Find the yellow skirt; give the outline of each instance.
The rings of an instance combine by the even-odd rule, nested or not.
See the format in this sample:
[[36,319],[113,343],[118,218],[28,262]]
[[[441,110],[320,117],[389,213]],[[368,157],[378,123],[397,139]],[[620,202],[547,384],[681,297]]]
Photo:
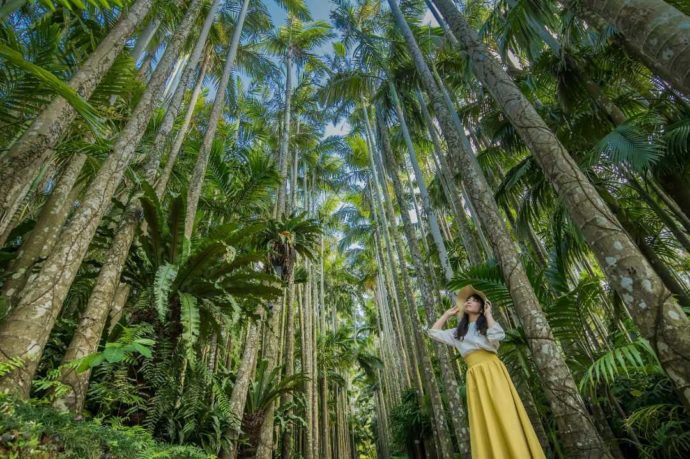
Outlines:
[[533,427],[505,366],[494,353],[482,350],[477,350],[463,357],[468,366],[467,377],[467,395],[472,459],[515,459],[546,458]]

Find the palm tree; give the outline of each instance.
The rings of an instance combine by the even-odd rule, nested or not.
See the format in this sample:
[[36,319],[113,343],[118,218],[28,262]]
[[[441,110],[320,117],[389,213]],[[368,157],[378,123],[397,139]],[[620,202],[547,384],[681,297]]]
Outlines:
[[690,62],[690,53],[687,49],[686,29],[690,26],[690,18],[671,4],[661,0],[644,1],[640,0],[630,2],[618,1],[603,3],[592,0],[583,2],[582,6],[588,13],[598,16],[616,29],[623,43],[635,57],[641,60],[656,73],[667,80],[675,87],[687,95],[690,91],[690,81],[685,70]]
[[[17,207],[21,203],[31,184],[40,165],[48,160],[53,153],[53,149],[77,114],[73,107],[64,98],[56,97],[36,118],[28,129],[13,143],[11,148],[0,161],[0,244],[4,244],[8,230]],[[90,98],[98,84],[113,64],[133,32],[145,18],[153,5],[153,0],[138,0],[131,8],[122,12],[120,20],[77,71],[69,82],[70,86],[84,98]]]
[[[203,2],[199,0],[193,0],[172,41],[167,49],[128,123],[120,133],[113,147],[113,154],[108,157],[86,192],[86,198],[70,222],[62,232],[53,252],[43,264],[41,270],[23,291],[16,306],[0,326],[0,348],[3,352],[3,361],[18,357],[24,359],[24,367],[5,376],[0,383],[0,387],[6,388],[22,397],[28,397],[31,382],[44,347],[67,293],[101,219],[110,206],[110,200],[119,184],[141,138],[153,111],[161,102],[164,81],[167,74],[190,32]],[[47,285],[54,286],[49,290],[44,290]],[[36,317],[45,317],[41,322]]]
[[225,103],[225,90],[233,70],[249,5],[249,0],[243,0],[235,25],[231,41],[229,45],[224,68],[219,83],[213,107],[211,111],[206,134],[197,158],[197,162],[189,185],[187,214],[185,222],[185,237],[189,239],[192,234],[194,221],[209,158],[212,143],[215,137],[216,131]]
[[[269,253],[268,265],[274,267],[276,273],[283,281],[288,283],[287,288],[290,292],[294,278],[295,263],[298,254],[307,258],[313,258],[316,240],[321,231],[313,219],[306,218],[305,214],[294,214],[278,220],[271,220],[261,235],[258,244],[262,247],[266,247]],[[282,302],[273,306],[268,324],[263,358],[268,360],[268,370],[273,371],[280,350],[281,340],[281,326]],[[273,425],[275,410],[275,404],[271,402],[267,407],[264,415],[256,453],[257,457],[267,457],[273,450]]]
[[279,191],[277,202],[277,215],[281,215],[285,212],[287,175],[289,166],[288,157],[291,123],[291,104],[293,88],[293,62],[302,67],[308,63],[315,67],[319,67],[318,59],[313,53],[314,49],[322,45],[331,37],[330,26],[321,20],[309,23],[305,26],[300,20],[292,15],[289,15],[287,25],[279,30],[271,39],[268,44],[269,50],[277,56],[285,56],[285,92],[282,124],[281,131],[281,138],[278,155],[278,161],[281,173],[285,177],[286,183]]
[[[245,410],[249,388],[251,382],[253,369],[256,365],[256,361],[260,345],[261,331],[261,322],[255,322],[249,325],[242,355],[241,362],[237,370],[238,377],[235,382],[230,400],[232,413],[232,416],[237,419],[241,419]],[[223,459],[235,459],[239,448],[238,441],[240,430],[238,425],[234,425],[224,434],[227,436],[229,445],[221,453],[220,457]]]

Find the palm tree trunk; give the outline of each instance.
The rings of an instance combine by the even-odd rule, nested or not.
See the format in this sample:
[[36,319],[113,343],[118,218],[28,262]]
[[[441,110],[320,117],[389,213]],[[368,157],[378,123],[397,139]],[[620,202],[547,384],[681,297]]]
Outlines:
[[[117,286],[133,241],[138,220],[134,216],[140,214],[140,204],[136,201],[131,203],[127,211],[128,217],[124,219],[115,237],[101,269],[77,329],[66,351],[63,362],[65,364],[96,351],[107,320],[108,314],[116,293]],[[165,150],[176,119],[182,104],[187,85],[195,73],[198,62],[205,47],[209,31],[214,21],[219,2],[218,0],[210,10],[184,73],[183,79],[177,88],[152,145],[152,150],[144,168],[144,179],[151,184],[158,173],[162,155]],[[62,397],[54,402],[57,407],[79,413],[84,403],[90,375],[90,370],[78,373],[74,370],[65,370],[59,380],[71,389]],[[161,193],[157,193],[160,199],[167,183],[160,182]]]
[[321,440],[320,445],[320,457],[324,459],[331,459],[331,446],[330,423],[328,405],[329,396],[328,387],[328,381],[327,377],[324,373],[319,379],[320,383],[320,389],[322,404],[321,402],[320,409],[321,413],[319,417],[321,426],[321,432],[320,436]]
[[[281,319],[283,304],[282,300],[278,303],[274,304],[271,320],[265,334],[264,351],[262,358],[268,361],[266,372],[270,373],[275,367],[280,350]],[[256,459],[271,459],[274,447],[274,418],[276,406],[275,401],[269,404],[265,411],[258,444],[256,452]],[[287,289],[288,293],[294,283],[294,272],[290,272]]]
[[312,361],[311,357],[313,352],[312,345],[312,331],[311,290],[308,282],[304,288],[304,299],[301,305],[301,328],[303,344],[302,349],[302,368],[305,379],[305,419],[306,423],[305,430],[305,442],[303,452],[304,459],[312,459],[313,455],[313,446],[314,442],[312,426],[314,422],[313,413],[313,404],[314,394],[312,390],[311,380],[313,375]]
[[[294,306],[295,286],[293,283],[286,299],[286,330],[284,344],[285,352],[284,363],[285,361],[284,375],[286,378],[294,375],[294,366],[295,360],[294,356],[295,350],[295,313]],[[282,457],[291,457],[292,446],[292,429],[289,422],[283,434],[282,441]],[[292,396],[291,392],[286,392],[281,397],[280,405],[285,406],[292,402]]]
[[5,388],[21,397],[28,397],[33,376],[65,297],[102,218],[110,207],[111,200],[124,175],[126,169],[132,159],[154,109],[161,104],[164,81],[172,64],[184,45],[203,2],[199,0],[193,0],[149,84],[125,127],[121,131],[113,147],[113,152],[106,160],[90,185],[81,206],[62,233],[53,251],[43,265],[41,270],[23,291],[17,306],[0,325],[0,363],[17,356],[25,362],[23,367],[4,376],[0,383],[0,389]]
[[[490,188],[474,155],[464,147],[460,137],[465,133],[455,130],[450,113],[419,48],[395,0],[389,0],[396,23],[403,34],[434,107],[435,112],[441,122],[448,147],[461,153],[458,158],[463,172],[463,179],[482,224],[488,235],[529,342],[531,348],[560,432],[569,454],[573,457],[607,456],[606,448],[593,426],[561,349],[554,339],[549,325],[529,281],[511,236],[502,219]],[[466,37],[455,30],[455,24],[451,19],[450,24],[460,41]],[[435,0],[441,11],[448,17],[441,1]]]
[[[396,377],[397,382],[396,387],[403,385],[407,388],[412,384],[410,364],[408,357],[407,342],[404,338],[406,331],[402,323],[396,315],[395,311],[398,307],[395,296],[390,296],[389,292],[393,287],[383,254],[384,249],[378,229],[374,231],[375,240],[376,258],[381,268],[380,278],[381,302],[382,313],[385,319],[385,323],[389,326],[386,332],[391,339],[387,340],[391,345],[392,355],[399,373]],[[398,390],[398,395],[402,391]]]
[[222,113],[225,106],[225,91],[234,67],[243,27],[247,13],[250,0],[244,0],[236,22],[222,75],[219,81],[218,88],[210,115],[208,124],[201,148],[199,152],[193,173],[190,179],[187,200],[187,212],[185,222],[185,238],[191,239],[197,209],[211,152],[211,148]]
[[311,385],[312,401],[311,409],[312,413],[312,421],[311,426],[313,442],[312,447],[312,457],[319,458],[319,427],[318,418],[319,414],[318,379],[318,343],[317,339],[318,335],[317,306],[318,291],[316,281],[316,275],[314,266],[312,264],[311,269],[311,273],[309,277],[312,288],[312,293],[310,309],[311,313],[310,326],[311,331],[310,338],[310,347],[312,351],[310,355],[311,361],[311,379],[307,382]]
[[157,195],[162,196],[168,183],[185,139],[192,120],[198,99],[201,93],[202,86],[209,67],[210,55],[207,53],[201,66],[200,73],[191,95],[189,104],[182,124],[176,136],[168,156],[164,169],[156,183],[156,191]]
[[[429,276],[425,266],[424,258],[420,252],[409,215],[405,210],[406,204],[398,172],[399,168],[391,151],[385,124],[382,116],[377,116],[377,123],[381,140],[382,150],[388,165],[388,172],[393,182],[395,193],[400,209],[400,214],[413,263],[419,279],[418,284],[421,294],[422,303],[426,313],[427,320],[431,323],[435,321],[436,313],[434,309],[432,295],[429,290],[428,283]],[[452,411],[451,421],[457,438],[460,452],[463,457],[469,457],[469,434],[464,406],[459,396],[459,389],[456,377],[450,365],[450,357],[447,348],[439,343],[434,345],[439,361],[447,395]],[[435,416],[442,414],[445,421],[442,403],[438,408],[441,412],[435,412]],[[434,371],[425,368],[425,374],[434,375],[428,371]],[[439,429],[440,440],[445,442]]]
[[[434,0],[462,44],[477,77],[492,95],[532,152],[548,180],[553,185],[584,237],[610,282],[630,311],[643,336],[652,344],[663,367],[673,382],[686,408],[690,409],[690,350],[690,325],[684,312],[647,260],[557,138],[518,88],[480,41],[450,0]],[[650,5],[660,3],[653,0]],[[640,4],[635,0],[631,3]]]
[[75,198],[81,188],[75,186],[81,170],[86,160],[86,155],[77,152],[69,161],[49,198],[42,208],[35,226],[21,247],[15,258],[6,270],[13,274],[6,279],[2,289],[2,294],[10,307],[16,294],[22,291],[26,283],[31,267],[40,259],[49,255],[59,235],[61,229],[68,217]]
[[690,219],[690,189],[687,185],[687,181],[685,177],[674,171],[666,171],[658,176],[658,183],[663,191],[672,198],[675,203],[681,210],[686,218],[686,219]]
[[149,79],[149,74],[151,71],[151,67],[153,62],[154,54],[152,53],[145,53],[145,55],[141,65],[138,70],[139,78],[146,83]]
[[453,272],[448,257],[446,246],[440,231],[436,216],[432,209],[429,195],[424,176],[419,164],[416,153],[407,124],[402,106],[401,106],[395,86],[390,79],[388,84],[393,101],[394,107],[400,123],[403,136],[406,145],[416,181],[418,187],[422,198],[422,205],[436,247],[443,271],[445,277],[447,281],[453,278]]
[[432,119],[419,88],[417,90],[417,97],[426,125],[434,146],[436,155],[441,166],[439,171],[442,177],[442,182],[445,183],[444,191],[454,213],[464,247],[467,253],[470,264],[479,264],[483,259],[483,257],[471,229],[460,198],[461,194],[457,188],[449,166],[444,155],[441,147],[441,143]]
[[[64,98],[56,97],[42,111],[21,136],[0,159],[0,234],[5,234],[11,222],[15,203],[22,200],[35,176],[40,165],[48,161],[57,143],[65,133],[68,127],[77,116],[77,112]],[[70,80],[69,85],[79,93],[83,98],[88,99],[93,93],[97,85],[110,68],[132,33],[147,15],[153,4],[153,0],[139,0],[127,11],[122,13],[122,17]]]
[[[397,221],[388,190],[384,181],[385,173],[373,141],[373,135],[368,116],[365,110],[365,119],[370,140],[370,161],[372,173],[378,190],[382,192],[384,207],[378,213],[382,216],[384,240],[387,250],[388,263],[392,271],[398,307],[402,310],[403,300],[400,292],[404,291],[409,310],[415,310],[414,301],[406,268],[398,228],[392,225],[389,232],[389,224],[393,225]],[[421,371],[419,349],[414,338],[414,326],[409,315],[400,311],[405,329],[405,334],[410,362],[410,369],[413,373],[413,379],[418,392],[422,393],[424,389],[421,377]],[[393,256],[393,248],[395,248],[400,264],[400,272],[402,288],[398,286],[398,267]]]
[[[397,270],[393,257],[389,231],[389,222],[395,221],[393,210],[390,208],[390,215],[387,215],[382,204],[381,195],[384,201],[391,201],[383,180],[383,171],[378,169],[375,159],[377,145],[375,144],[373,132],[367,108],[363,108],[365,122],[367,143],[369,147],[369,160],[372,178],[372,201],[376,205],[375,214],[380,220],[380,225],[383,235],[383,241],[386,247],[387,260],[381,259],[381,263],[385,275],[391,278],[390,282],[395,298],[395,306],[397,315],[402,317],[403,328],[399,330],[404,340],[401,349],[404,354],[408,363],[407,382],[411,385],[412,379],[408,372],[419,374],[414,342],[412,338],[412,325],[407,315],[400,312],[402,300],[398,283]],[[421,379],[414,378],[418,390],[422,390]],[[362,103],[363,107],[368,106],[363,99]]]
[[690,95],[690,42],[688,38],[688,30],[690,30],[690,18],[667,2],[662,0],[582,0],[579,5],[602,18],[616,29],[625,45],[647,66],[681,92]]
[[[679,220],[686,232],[690,233],[690,219],[689,217],[690,213],[686,214],[674,199],[661,188],[654,177],[647,177],[646,182],[654,191],[659,198],[666,206],[672,212],[673,216]],[[690,192],[687,197],[690,201]],[[690,211],[690,205],[688,205],[688,211]]]
[[149,21],[147,25],[141,32],[138,37],[134,48],[131,53],[135,66],[145,53],[148,46],[161,25],[162,17],[159,15]]
[[279,169],[282,179],[278,192],[277,205],[277,211],[279,216],[285,214],[286,187],[287,175],[289,162],[288,157],[290,137],[291,113],[292,85],[292,50],[289,48],[286,57],[286,72],[285,95],[285,103],[283,123],[283,128],[281,134],[280,148],[278,160]]
[[108,335],[112,334],[115,327],[119,322],[122,316],[131,288],[128,284],[121,282],[118,287],[110,311]]
[[239,428],[239,420],[241,420],[244,412],[248,391],[252,378],[252,368],[254,368],[258,353],[261,334],[261,321],[257,322],[252,322],[249,327],[240,365],[237,371],[237,378],[234,384],[230,400],[231,414],[232,418],[238,420],[238,424],[234,424],[224,433],[228,439],[228,448],[221,451],[220,456],[221,459],[235,459],[237,456],[238,447],[237,443],[240,432]]

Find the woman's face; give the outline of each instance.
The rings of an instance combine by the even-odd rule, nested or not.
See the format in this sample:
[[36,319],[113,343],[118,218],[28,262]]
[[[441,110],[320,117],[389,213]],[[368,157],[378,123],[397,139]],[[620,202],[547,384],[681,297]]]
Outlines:
[[466,312],[471,313],[479,314],[482,308],[482,304],[480,300],[473,295],[466,299],[464,304]]

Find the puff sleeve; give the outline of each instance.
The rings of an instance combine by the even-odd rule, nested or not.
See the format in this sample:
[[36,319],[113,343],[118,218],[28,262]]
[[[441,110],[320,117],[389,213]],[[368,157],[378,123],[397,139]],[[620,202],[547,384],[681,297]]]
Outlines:
[[497,347],[499,342],[505,339],[506,335],[505,332],[498,322],[495,322],[491,327],[487,328],[487,335],[486,333],[487,338],[493,345]]
[[429,328],[425,330],[428,335],[434,340],[448,345],[455,346],[456,340],[454,336],[454,329],[439,330],[439,329]]

